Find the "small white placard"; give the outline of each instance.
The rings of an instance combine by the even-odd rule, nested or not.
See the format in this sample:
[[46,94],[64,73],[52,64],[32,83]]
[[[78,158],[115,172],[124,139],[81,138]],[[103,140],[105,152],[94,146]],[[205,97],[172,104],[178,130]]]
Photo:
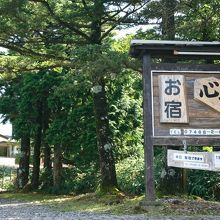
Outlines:
[[183,151],[171,150],[169,149],[167,153],[167,158],[168,166],[175,167],[183,168],[196,169],[204,170],[217,171],[219,172],[220,170],[220,152],[190,152],[186,153]]
[[214,164],[215,169],[216,168],[220,168],[220,153],[214,153],[213,151],[213,156],[214,160],[213,158]]
[[213,168],[211,156],[211,152],[187,152],[175,150],[171,150],[169,149],[167,153],[167,158],[168,166],[183,168],[195,169],[208,170],[214,170]]
[[200,163],[204,162],[204,156],[202,155],[191,154],[185,153],[174,153],[173,156],[173,160],[176,161],[183,161],[187,162],[188,161],[193,162]]
[[181,134],[181,129],[170,129],[170,135],[174,136],[177,135],[181,135],[182,133]]
[[183,166],[186,168],[197,169],[210,169],[210,168],[209,164],[205,163],[201,163],[189,162],[184,162]]
[[184,135],[193,136],[201,136],[205,135],[206,136],[219,136],[220,134],[220,129],[183,129],[183,133]]

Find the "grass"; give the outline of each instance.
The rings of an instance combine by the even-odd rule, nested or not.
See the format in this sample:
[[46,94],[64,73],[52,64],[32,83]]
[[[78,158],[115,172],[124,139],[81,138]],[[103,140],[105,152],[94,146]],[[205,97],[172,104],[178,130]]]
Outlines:
[[53,208],[60,211],[75,211],[98,212],[107,212],[115,214],[132,214],[136,213],[135,208],[144,197],[129,197],[122,194],[114,195],[98,195],[94,193],[90,193],[86,194],[72,196],[70,195],[64,195],[58,196],[41,194],[37,193],[1,193],[0,198],[11,199],[35,203],[40,203],[48,205]]
[[166,198],[161,199],[161,205],[156,207],[147,207],[143,209],[138,206],[140,201],[145,198],[142,196],[134,197],[126,196],[123,194],[118,193],[117,195],[98,195],[94,193],[91,193],[79,195],[64,195],[60,196],[48,195],[36,193],[0,193],[0,198],[11,199],[19,200],[32,203],[39,203],[47,205],[56,210],[62,211],[73,211],[96,212],[105,212],[119,215],[122,214],[127,214],[127,215],[144,213],[149,216],[179,216],[184,214],[186,216],[211,215],[215,215],[220,216],[220,202],[215,202],[205,201],[199,198],[195,199],[185,197],[183,198],[178,197]]

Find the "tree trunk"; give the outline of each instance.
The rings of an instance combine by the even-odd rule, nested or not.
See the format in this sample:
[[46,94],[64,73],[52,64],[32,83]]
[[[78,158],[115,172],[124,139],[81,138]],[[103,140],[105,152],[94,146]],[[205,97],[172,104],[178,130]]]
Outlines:
[[[99,155],[100,167],[101,173],[101,177],[100,190],[104,192],[109,192],[116,188],[117,188],[117,184],[115,164],[113,156],[112,145],[113,147],[110,130],[109,123],[108,115],[107,100],[105,90],[105,84],[103,76],[96,75],[95,77],[93,91],[94,95],[93,97],[94,105],[94,109],[96,124],[96,129],[97,143]],[[89,43],[93,45],[101,45],[102,22],[102,18],[104,14],[104,5],[103,1],[94,1],[94,7],[96,12],[96,16],[92,20],[91,28],[92,32]],[[96,53],[101,53],[101,51],[96,51]]]
[[162,39],[167,40],[174,40],[175,38],[175,15],[174,17],[176,6],[176,0],[162,0],[162,8],[163,6],[162,13]]
[[30,139],[29,135],[27,135],[22,137],[21,138],[21,155],[19,163],[18,173],[17,174],[17,186],[20,190],[21,189],[28,183],[29,177],[29,172],[30,154]]
[[117,187],[115,164],[113,156],[113,152],[112,148],[113,144],[111,138],[111,134],[109,124],[106,95],[105,90],[105,86],[104,79],[102,76],[98,81],[97,79],[97,84],[93,87],[94,99],[94,109],[96,121],[96,125],[97,143],[98,147],[100,164],[101,174],[101,182],[100,187],[102,191],[111,191],[112,189]]
[[37,123],[37,127],[34,142],[34,147],[33,164],[33,170],[31,184],[31,188],[33,189],[37,189],[39,185],[39,181],[40,165],[40,154],[42,138],[42,106],[40,103],[38,110]]
[[43,183],[44,187],[46,187],[51,186],[53,181],[52,174],[52,169],[51,152],[51,148],[49,144],[47,143],[46,138],[46,132],[49,127],[49,121],[50,115],[48,107],[46,101],[44,104],[43,125],[43,146],[44,160],[44,164],[45,174],[44,172],[45,177],[43,179]]
[[44,143],[44,167],[46,171],[49,175],[52,173],[52,168],[51,153],[51,149],[48,143]]
[[53,170],[53,185],[56,190],[59,190],[62,184],[62,148],[61,146],[56,144],[55,146],[54,144],[54,153]]
[[160,180],[158,184],[157,190],[163,195],[173,195],[184,192],[186,189],[185,181],[186,174],[184,173],[184,169],[172,167],[168,167],[167,164],[167,149],[179,150],[179,147],[166,147],[162,150],[164,151],[163,154],[162,163],[163,163],[161,172],[160,176]]
[[[184,170],[179,168],[169,167],[167,165],[167,150],[170,149],[174,149],[179,150],[179,147],[165,146],[163,152],[163,166],[161,172],[161,178],[158,185],[158,190],[164,195],[168,195],[182,192],[184,191],[186,187]],[[174,0],[162,0],[163,11],[162,16],[162,39],[165,40],[174,40],[175,38],[175,16],[174,16],[176,5],[176,1]],[[173,63],[176,61],[172,61],[174,60],[167,58],[169,59],[164,59],[163,62]]]

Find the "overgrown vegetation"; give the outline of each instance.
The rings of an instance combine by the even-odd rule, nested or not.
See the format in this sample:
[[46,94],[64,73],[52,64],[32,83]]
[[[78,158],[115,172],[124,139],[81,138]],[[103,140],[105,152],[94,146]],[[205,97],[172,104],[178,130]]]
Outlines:
[[14,189],[14,182],[16,175],[16,169],[12,167],[2,166],[0,168],[0,191],[3,190],[3,191],[12,190]]

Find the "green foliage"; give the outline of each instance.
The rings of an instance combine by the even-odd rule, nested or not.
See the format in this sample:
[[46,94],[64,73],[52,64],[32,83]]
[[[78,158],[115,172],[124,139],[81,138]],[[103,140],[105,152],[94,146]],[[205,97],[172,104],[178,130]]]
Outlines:
[[134,195],[138,195],[143,194],[145,189],[144,182],[144,163],[143,154],[142,157],[132,157],[132,156],[122,160],[116,165],[118,181],[119,188],[124,192],[126,192]]
[[[81,168],[72,167],[68,167],[64,168],[63,177],[64,182],[62,184],[59,188],[57,188],[51,185],[52,186],[47,186],[47,188],[42,188],[41,190],[47,193],[52,194],[68,194],[72,193],[81,194],[85,193],[94,192],[96,189],[98,185],[99,179],[99,172],[96,166],[97,165],[94,165],[90,164],[90,168],[86,167],[85,168],[81,167]],[[46,176],[42,176],[42,178],[49,178]]]
[[11,167],[1,166],[0,169],[0,188],[5,190],[9,190],[14,189],[14,184],[16,172],[16,169]]
[[190,170],[187,172],[188,176],[187,180],[188,182],[188,190],[189,194],[194,195],[207,199],[220,199],[219,193],[220,191],[219,185],[220,181],[220,177],[219,173],[207,171],[197,170]]
[[90,167],[83,168],[83,167],[79,169],[80,168],[65,169],[66,184],[66,188],[70,190],[72,192],[79,193],[83,193],[94,192],[96,189],[98,185],[99,181],[99,177],[100,175],[96,165],[90,164]]
[[143,135],[142,122],[142,95],[141,91],[142,87],[142,82],[140,76],[136,73],[128,70],[124,70],[121,74],[113,77],[111,81],[109,81],[108,87],[109,113],[110,123],[113,134],[113,136],[115,147],[116,158],[120,160],[120,159],[132,156],[139,156],[142,152],[142,139]]
[[[143,7],[148,1],[103,1],[64,1],[60,0],[42,1],[31,1],[27,0],[21,1],[16,1],[0,1],[0,30],[1,36],[0,45],[11,50],[7,56],[1,57],[0,62],[7,69],[4,69],[7,73],[13,71],[23,71],[33,69],[63,67],[75,68],[75,62],[77,57],[73,55],[73,52],[84,46],[95,45],[100,45],[109,42],[109,38],[113,30],[127,19],[132,18],[132,14]],[[16,58],[13,56],[17,56],[23,62],[15,62]],[[85,53],[86,57],[91,53]]]
[[162,146],[155,146],[154,149],[154,170],[155,184],[156,188],[157,188],[160,182],[161,178],[161,172],[163,168],[164,162],[164,150]]
[[64,154],[64,158],[67,158],[73,161],[78,166],[84,166],[88,164],[92,161],[98,161],[98,156],[96,142],[96,133],[93,109],[92,97],[90,92],[91,88],[91,83],[87,77],[78,73],[70,72],[62,78],[60,85],[54,88],[54,92],[48,99],[48,105],[52,112],[52,120],[49,128],[47,131],[47,136],[46,138],[49,144],[53,145],[55,144],[59,144],[62,146]]
[[198,0],[196,1],[186,1],[179,5],[179,9],[181,13],[180,15],[176,17],[177,26],[176,24],[178,34],[181,39],[190,40],[195,39],[193,40],[204,41],[214,41],[219,39],[219,33],[218,28],[220,16],[219,18],[219,11],[220,5],[218,0],[209,1],[205,0]]

